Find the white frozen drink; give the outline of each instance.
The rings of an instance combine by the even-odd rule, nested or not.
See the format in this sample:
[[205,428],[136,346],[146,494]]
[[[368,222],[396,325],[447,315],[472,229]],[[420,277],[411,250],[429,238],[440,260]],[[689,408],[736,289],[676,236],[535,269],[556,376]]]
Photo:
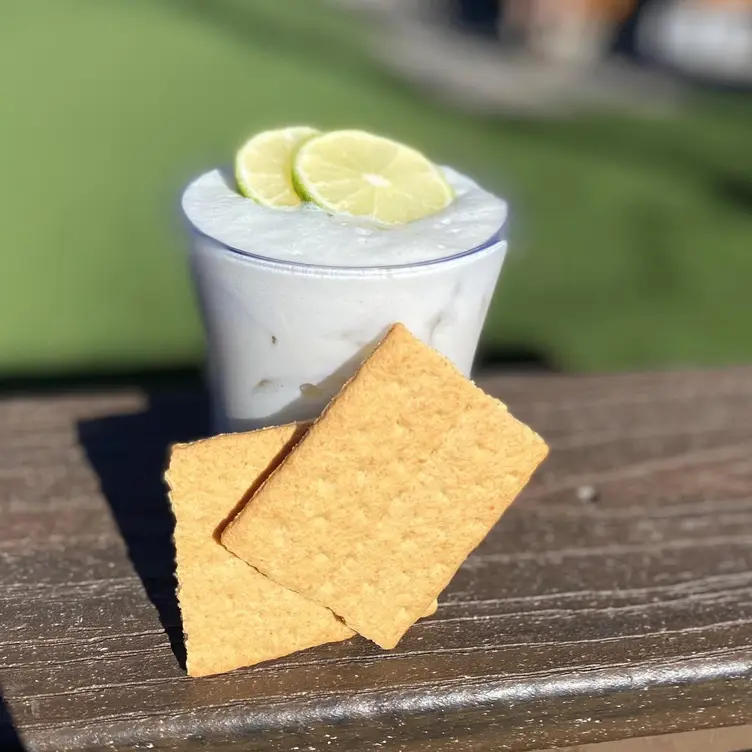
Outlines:
[[192,230],[191,266],[206,330],[209,368],[216,431],[239,431],[316,417],[394,322],[401,322],[414,334],[449,358],[464,374],[469,375],[482,328],[506,251],[503,229],[507,211],[506,203],[448,167],[443,172],[456,194],[448,208],[424,219],[388,228],[353,217],[331,214],[309,203],[291,211],[264,207],[240,195],[231,176],[217,169],[198,177],[185,191],[181,203]]

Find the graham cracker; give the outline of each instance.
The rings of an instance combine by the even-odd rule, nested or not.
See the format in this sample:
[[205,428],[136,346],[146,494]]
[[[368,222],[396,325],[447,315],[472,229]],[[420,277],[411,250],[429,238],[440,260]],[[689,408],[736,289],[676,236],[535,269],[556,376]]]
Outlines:
[[222,541],[227,548],[279,583],[333,610],[354,630],[385,648],[394,647],[404,633],[428,607],[526,484],[548,451],[544,440],[510,414],[504,405],[467,381],[451,363],[397,324],[285,459],[222,533]]
[[176,524],[174,535],[179,586],[178,593],[186,645],[188,675],[195,676],[214,674],[276,658],[324,643],[347,639],[355,634],[328,609],[272,581],[227,551],[216,539],[217,530],[233,512],[251,484],[262,478],[278,463],[307,427],[291,425],[243,434],[226,435],[173,447],[166,477]]
[[[355,635],[331,611],[279,585],[227,551],[217,540],[218,533],[227,521],[286,455],[311,424],[303,423],[247,433],[221,436],[188,444],[176,444],[172,449],[166,480],[171,489],[170,499],[176,520],[175,537],[179,599],[186,645],[188,674],[192,676],[215,674],[279,657],[323,643],[343,640]],[[429,616],[436,611],[437,605],[434,601],[424,615]]]

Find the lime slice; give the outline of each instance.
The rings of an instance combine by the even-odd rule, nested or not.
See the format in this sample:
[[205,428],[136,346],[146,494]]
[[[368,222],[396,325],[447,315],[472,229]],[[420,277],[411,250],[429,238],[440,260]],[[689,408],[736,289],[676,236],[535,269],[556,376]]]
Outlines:
[[292,183],[292,164],[293,156],[301,144],[319,133],[316,129],[303,126],[266,131],[253,136],[238,151],[235,162],[235,173],[239,189],[243,195],[265,206],[273,208],[293,208],[302,203]]
[[447,207],[453,199],[453,190],[438,167],[416,150],[388,139],[357,130],[332,131],[309,139],[298,149],[293,162],[293,178],[299,194],[330,212],[364,217],[384,224],[402,224],[431,215]]

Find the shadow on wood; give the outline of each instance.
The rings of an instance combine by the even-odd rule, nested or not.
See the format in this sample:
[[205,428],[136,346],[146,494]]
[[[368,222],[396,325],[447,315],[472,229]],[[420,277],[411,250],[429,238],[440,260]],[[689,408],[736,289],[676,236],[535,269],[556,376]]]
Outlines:
[[148,410],[140,413],[120,415],[78,422],[78,438],[96,474],[128,550],[128,554],[150,600],[157,610],[177,660],[185,669],[185,649],[176,592],[174,569],[173,519],[163,481],[168,449],[173,443],[193,440],[207,434],[208,410],[204,400],[191,391],[190,395],[150,396]]
[[12,717],[7,707],[3,698],[2,688],[0,685],[0,748],[5,752],[24,752],[25,748],[18,735],[15,728]]
[[505,345],[492,347],[481,344],[475,359],[473,371],[477,374],[489,371],[512,373],[547,372],[551,373],[559,371],[551,356],[542,349],[523,345]]

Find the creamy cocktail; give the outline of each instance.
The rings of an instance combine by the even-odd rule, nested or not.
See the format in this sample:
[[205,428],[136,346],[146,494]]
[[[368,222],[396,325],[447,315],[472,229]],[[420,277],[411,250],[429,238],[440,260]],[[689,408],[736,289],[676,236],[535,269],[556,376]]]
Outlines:
[[[236,431],[316,417],[393,323],[399,321],[468,374],[506,250],[502,232],[507,210],[505,202],[449,168],[440,170],[449,192],[442,208],[420,218],[388,224],[375,217],[332,211],[331,206],[304,201],[288,206],[263,205],[240,194],[233,176],[216,169],[191,182],[183,196],[183,209],[192,227],[191,265],[206,331],[216,431]],[[398,183],[386,167],[380,172],[366,172],[366,186],[374,185],[376,202],[383,182]],[[385,212],[412,212],[408,201]],[[305,186],[295,188],[307,197]]]

